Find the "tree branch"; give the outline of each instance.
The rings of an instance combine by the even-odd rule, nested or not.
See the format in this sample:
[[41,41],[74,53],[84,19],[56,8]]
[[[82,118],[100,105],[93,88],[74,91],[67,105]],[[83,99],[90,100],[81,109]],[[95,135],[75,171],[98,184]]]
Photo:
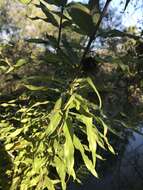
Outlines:
[[62,24],[63,18],[64,6],[62,6],[61,11],[60,24],[59,28],[58,41],[58,50],[60,47],[61,36],[62,28]]
[[112,0],[107,0],[104,7],[100,17],[95,27],[95,29],[93,33],[90,37],[90,38],[86,47],[83,55],[82,58],[81,63],[82,61],[86,56],[89,51],[90,47],[92,43],[96,38],[96,35],[98,30],[103,18],[105,15],[109,5]]

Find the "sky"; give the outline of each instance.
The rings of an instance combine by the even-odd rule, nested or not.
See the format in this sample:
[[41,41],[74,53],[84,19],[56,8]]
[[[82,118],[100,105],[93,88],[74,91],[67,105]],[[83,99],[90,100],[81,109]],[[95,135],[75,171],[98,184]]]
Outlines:
[[[126,10],[123,14],[121,14],[122,25],[125,27],[133,26],[137,26],[138,28],[142,25],[143,25],[143,1],[141,0],[132,0],[133,3],[129,3],[129,4]],[[121,0],[112,0],[110,7],[115,9],[119,12],[117,13],[123,12],[125,4],[125,2],[127,1],[123,0],[123,3],[120,5]],[[84,2],[88,2],[88,0],[73,0],[75,1]],[[139,19],[141,21],[142,19],[142,22],[139,23]],[[134,5],[136,5],[136,9],[135,10]],[[142,5],[142,10],[141,8]],[[70,1],[72,0],[68,0]],[[103,0],[105,1],[107,0]]]

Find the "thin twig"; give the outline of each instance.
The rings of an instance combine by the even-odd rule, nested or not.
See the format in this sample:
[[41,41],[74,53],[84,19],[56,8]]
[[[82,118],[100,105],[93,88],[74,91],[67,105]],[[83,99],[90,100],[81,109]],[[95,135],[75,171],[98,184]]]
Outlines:
[[63,18],[64,6],[62,6],[61,11],[60,24],[59,28],[58,41],[58,50],[60,47],[61,36],[62,30],[62,24]]
[[98,30],[103,18],[105,15],[109,5],[112,0],[107,0],[104,7],[100,17],[95,27],[95,29],[89,40],[84,52],[84,54],[83,54],[81,62],[82,62],[82,61],[86,56],[89,51],[90,47],[92,43],[96,38],[96,35]]

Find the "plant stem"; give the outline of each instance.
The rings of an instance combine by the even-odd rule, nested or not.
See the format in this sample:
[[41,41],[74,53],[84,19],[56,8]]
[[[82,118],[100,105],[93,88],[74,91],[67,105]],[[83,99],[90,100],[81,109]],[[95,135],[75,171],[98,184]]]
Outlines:
[[99,19],[95,27],[95,29],[93,33],[90,37],[90,38],[86,47],[83,55],[82,58],[81,63],[82,61],[86,56],[89,51],[90,47],[92,43],[96,38],[96,35],[98,30],[103,18],[105,15],[109,5],[112,0],[107,0],[104,7]]
[[61,11],[60,24],[59,28],[58,41],[58,50],[60,47],[61,36],[62,28],[62,24],[63,18],[64,6],[62,6]]

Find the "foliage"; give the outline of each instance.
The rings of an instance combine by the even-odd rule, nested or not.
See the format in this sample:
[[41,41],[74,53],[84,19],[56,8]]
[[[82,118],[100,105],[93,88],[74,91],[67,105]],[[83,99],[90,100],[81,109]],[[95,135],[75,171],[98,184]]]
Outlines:
[[[64,190],[69,179],[80,181],[76,175],[76,171],[80,164],[76,164],[79,155],[81,155],[81,164],[84,163],[87,168],[94,176],[98,177],[95,167],[97,158],[102,159],[102,156],[98,154],[97,145],[103,149],[109,149],[113,154],[114,151],[107,138],[107,126],[103,121],[104,116],[101,111],[102,107],[101,99],[95,86],[90,78],[82,76],[82,69],[80,72],[80,57],[81,53],[78,53],[78,44],[72,45],[73,42],[67,39],[66,35],[62,35],[62,31],[67,24],[81,35],[91,35],[95,25],[90,14],[90,10],[84,5],[77,3],[67,4],[67,1],[45,1],[35,6],[42,10],[46,17],[45,21],[52,24],[59,31],[57,39],[53,36],[47,35],[47,39],[30,39],[27,41],[34,43],[43,43],[48,47],[46,58],[49,64],[55,64],[54,69],[58,66],[60,70],[56,69],[57,72],[48,77],[42,74],[31,76],[21,76],[17,83],[16,94],[14,91],[14,96],[10,96],[7,101],[2,100],[0,105],[1,109],[0,133],[0,137],[4,144],[6,150],[10,156],[13,164],[12,171],[12,179],[11,190],[18,189],[24,190],[31,189],[46,189],[53,190],[60,187]],[[15,73],[24,65],[31,60],[20,59],[16,64],[12,65],[5,61],[5,67],[6,73]],[[85,92],[89,90],[89,86],[94,91],[97,98],[95,103],[89,101]],[[61,11],[50,11],[45,3],[54,4]],[[90,29],[85,22],[85,20],[91,22]],[[24,2],[29,4],[29,1]]]
[[[62,189],[66,189],[66,182],[70,176],[76,181],[76,166],[74,154],[78,150],[81,154],[84,163],[90,172],[97,177],[98,176],[95,170],[96,158],[103,158],[96,153],[98,144],[103,149],[107,148],[114,153],[114,152],[107,139],[107,127],[102,118],[93,114],[93,111],[96,111],[101,108],[89,102],[78,93],[81,88],[88,83],[96,92],[100,102],[101,101],[96,89],[91,80],[88,78],[86,79],[78,79],[73,82],[70,89],[65,93],[62,94],[55,103],[50,101],[38,102],[23,107],[13,100],[6,103],[1,103],[1,109],[5,109],[6,115],[1,117],[1,137],[5,142],[5,148],[12,157],[14,166],[13,171],[13,180],[11,189],[28,189],[34,187],[34,189],[43,189],[47,187],[49,189],[54,189],[57,184],[61,183]],[[31,86],[30,90],[41,90],[41,89]],[[83,142],[83,136],[87,140]],[[9,115],[11,111],[11,118]],[[103,133],[99,131],[104,131]]]
[[[37,38],[27,39],[27,42],[36,44],[40,48],[43,44],[46,50],[44,55],[39,55],[36,61],[39,67],[38,72],[25,73],[18,78],[14,92],[9,96],[5,94],[0,97],[0,140],[12,161],[11,172],[7,171],[12,179],[11,190],[26,190],[30,189],[45,190],[43,189],[53,190],[59,188],[65,190],[70,179],[71,180],[81,182],[77,175],[77,171],[83,163],[89,171],[97,178],[96,163],[97,159],[103,159],[98,150],[108,150],[114,154],[114,150],[110,144],[107,137],[108,126],[105,121],[106,116],[102,112],[102,101],[97,89],[94,84],[92,79],[84,70],[84,66],[85,60],[93,60],[88,58],[89,53],[92,48],[91,45],[98,36],[107,38],[116,37],[137,37],[117,30],[104,31],[100,26],[111,0],[107,0],[102,12],[98,8],[95,15],[90,5],[81,3],[69,3],[65,0],[43,0],[34,6],[43,12],[44,17],[33,17],[32,20],[42,20],[46,24],[50,24],[57,30],[53,35],[46,33],[43,38]],[[6,59],[1,58],[1,69],[6,75],[10,74],[14,75],[19,74],[19,70],[24,68],[24,66],[32,63],[28,57],[32,54],[27,51],[22,59],[15,59],[14,64],[10,64]],[[94,92],[93,97],[94,101],[91,101],[88,96],[88,92]],[[69,36],[66,31],[73,31],[75,39]],[[112,57],[112,61],[118,64],[119,59]],[[24,3],[28,4],[32,1],[26,0],[20,0]],[[54,10],[48,7],[54,4]],[[127,6],[130,1],[126,1]]]

